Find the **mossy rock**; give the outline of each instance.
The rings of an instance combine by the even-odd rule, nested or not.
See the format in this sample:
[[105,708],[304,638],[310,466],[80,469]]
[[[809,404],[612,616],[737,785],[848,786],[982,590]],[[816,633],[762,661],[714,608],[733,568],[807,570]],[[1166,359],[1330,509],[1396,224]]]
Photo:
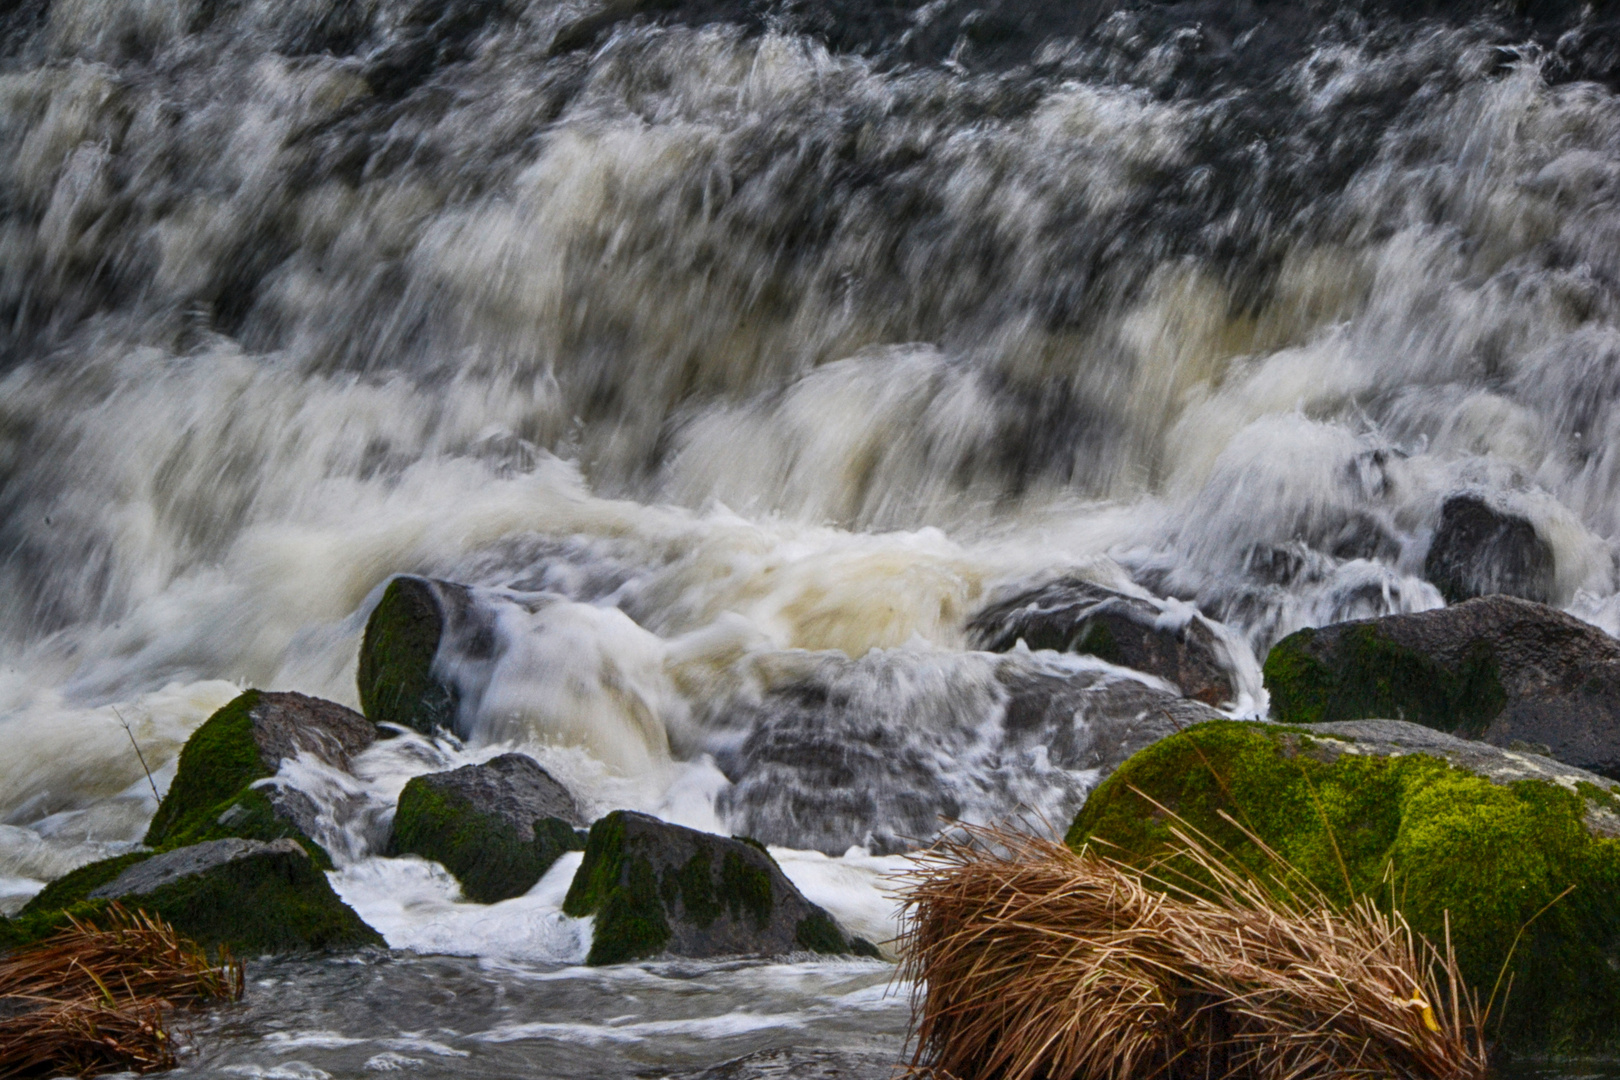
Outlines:
[[53,884],[53,895],[41,894],[0,929],[0,947],[18,947],[66,928],[70,917],[95,919],[114,902],[161,917],[188,937],[208,947],[227,947],[239,955],[341,949],[383,944],[382,938],[334,893],[322,872],[298,843],[285,839],[270,843],[231,838],[155,854],[123,856],[87,866]]
[[563,853],[585,847],[574,827],[579,815],[572,796],[533,760],[521,754],[506,754],[486,763],[411,779],[402,791],[395,817],[389,854],[417,854],[441,863],[460,881],[466,898],[481,903],[492,903],[526,893]]
[[351,709],[300,694],[266,692],[250,689],[222,707],[192,734],[180,754],[177,773],[144,838],[147,845],[161,850],[231,836],[269,841],[289,837],[302,843],[323,869],[332,866],[328,854],[306,834],[313,818],[305,801],[272,787],[254,785],[275,775],[283,759],[304,751],[337,768],[348,768],[350,757],[375,741],[376,728]]
[[1275,869],[1242,831],[1221,817],[1222,810],[1250,830],[1337,904],[1365,894],[1398,907],[1418,931],[1439,943],[1446,935],[1446,915],[1465,979],[1487,996],[1506,962],[1513,981],[1510,1005],[1498,1032],[1507,1048],[1522,1053],[1607,1052],[1620,1047],[1620,907],[1613,902],[1620,880],[1620,818],[1613,782],[1544,759],[1506,752],[1398,721],[1366,721],[1309,728],[1221,721],[1196,726],[1139,752],[1099,786],[1073,823],[1066,840],[1074,848],[1090,843],[1145,867],[1164,854],[1175,814],[1258,873]]
[[878,951],[867,942],[850,938],[827,912],[804,898],[760,845],[683,828],[637,812],[615,811],[592,825],[581,866],[564,901],[564,913],[577,917],[595,915],[594,935],[587,963],[599,966],[665,955],[698,958],[732,955],[781,955],[796,952],[876,956]]
[[375,722],[397,724],[428,735],[439,729],[454,730],[458,701],[455,683],[436,674],[435,661],[446,643],[471,656],[485,656],[493,651],[493,631],[473,605],[470,592],[459,584],[403,575],[390,582],[368,621],[361,646],[357,674],[358,691],[364,715]]
[[1271,718],[1282,722],[1304,724],[1390,717],[1508,748],[1517,744],[1541,746],[1567,764],[1620,779],[1620,643],[1589,624],[1543,605],[1504,596],[1489,596],[1442,609],[1341,623],[1291,634],[1273,646],[1264,664],[1264,679],[1271,698]]

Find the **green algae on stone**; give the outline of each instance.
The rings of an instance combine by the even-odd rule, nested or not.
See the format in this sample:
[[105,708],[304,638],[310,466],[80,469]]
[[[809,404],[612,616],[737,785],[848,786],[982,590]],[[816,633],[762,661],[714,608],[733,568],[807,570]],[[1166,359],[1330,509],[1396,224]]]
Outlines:
[[526,893],[562,854],[585,847],[570,823],[557,818],[544,818],[532,823],[532,836],[525,837],[515,825],[496,814],[484,812],[454,790],[434,785],[432,775],[413,778],[402,791],[396,812],[389,854],[417,854],[441,863],[460,881],[465,897],[478,903],[492,903]]
[[1483,641],[1467,652],[1456,666],[1442,665],[1424,653],[1392,641],[1375,621],[1340,627],[1332,637],[1312,629],[1301,630],[1277,643],[1268,654],[1263,669],[1264,683],[1271,696],[1272,717],[1284,723],[1313,723],[1380,717],[1404,719],[1465,737],[1479,737],[1508,703],[1491,650]]
[[1526,928],[1508,967],[1514,989],[1499,1033],[1509,1048],[1524,1053],[1605,1051],[1620,1047],[1620,911],[1612,901],[1620,886],[1620,841],[1592,833],[1586,821],[1594,805],[1584,794],[1543,778],[1498,783],[1423,752],[1381,756],[1303,728],[1223,721],[1198,725],[1139,752],[1099,786],[1077,816],[1066,838],[1146,867],[1170,846],[1173,813],[1261,875],[1275,869],[1242,831],[1221,817],[1222,810],[1263,840],[1336,904],[1364,895],[1398,906],[1417,931],[1439,943],[1449,931],[1467,982],[1488,996],[1522,927]]
[[399,577],[390,583],[368,621],[361,647],[357,677],[359,695],[364,715],[375,722],[396,724],[425,733],[452,726],[457,698],[452,688],[433,677],[431,669],[445,628],[444,614],[432,583],[423,578]]
[[119,856],[82,867],[51,885],[20,911],[17,917],[0,924],[0,948],[16,948],[47,937],[70,926],[70,919],[97,919],[116,901],[129,909],[145,911],[170,923],[181,933],[209,948],[224,946],[239,954],[340,949],[383,944],[382,938],[334,893],[323,872],[308,856],[281,853],[230,862],[144,893],[112,899],[91,897],[90,893],[113,884],[126,870],[157,855],[145,852]]
[[260,699],[260,691],[249,689],[218,710],[194,732],[180,752],[178,770],[147,831],[144,843],[153,847],[163,847],[171,837],[205,826],[208,816],[256,780],[273,775],[264,762],[253,737],[251,711]]
[[629,811],[617,811],[595,822],[587,840],[584,857],[563,904],[564,913],[574,917],[595,916],[593,939],[587,963],[598,965],[645,959],[662,954],[696,957],[743,954],[778,955],[806,949],[837,954],[873,955],[877,951],[867,943],[849,939],[830,915],[804,898],[759,845],[699,832]]
[[329,853],[284,816],[277,813],[264,789],[252,785],[275,775],[255,739],[253,712],[265,695],[251,688],[218,710],[193,733],[181,751],[176,774],[146,834],[144,843],[160,851],[230,836],[267,841],[282,838],[296,839],[324,870],[333,867]]

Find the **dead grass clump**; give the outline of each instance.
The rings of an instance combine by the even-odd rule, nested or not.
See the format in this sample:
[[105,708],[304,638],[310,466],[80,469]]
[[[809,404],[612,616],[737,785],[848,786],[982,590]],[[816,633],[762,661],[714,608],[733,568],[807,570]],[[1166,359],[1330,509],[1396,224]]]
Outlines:
[[243,990],[243,967],[226,956],[212,964],[202,949],[144,911],[131,914],[115,904],[106,914],[105,927],[70,919],[71,927],[27,949],[0,958],[0,1080],[63,1075],[88,1076],[117,1071],[151,1072],[175,1066],[175,1052],[167,1015],[175,1006],[239,999]]
[[907,887],[903,973],[914,982],[914,1072],[970,1080],[1321,1080],[1369,1076],[1387,1080],[1471,1080],[1485,1073],[1485,1051],[1477,998],[1464,987],[1449,945],[1439,950],[1367,900],[1338,911],[1282,864],[1276,880],[1263,883],[1231,868],[1185,830],[1174,835],[1199,880],[1143,873],[1089,849],[1078,854],[1059,843],[998,829],[968,828],[930,849]]

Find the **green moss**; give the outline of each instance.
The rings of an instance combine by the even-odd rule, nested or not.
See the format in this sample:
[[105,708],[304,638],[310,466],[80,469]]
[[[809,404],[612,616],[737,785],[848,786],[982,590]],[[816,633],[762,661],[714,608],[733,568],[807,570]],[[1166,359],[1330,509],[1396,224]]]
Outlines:
[[203,826],[211,813],[254,781],[271,775],[254,740],[250,712],[260,699],[258,690],[248,690],[217,711],[192,735],[181,752],[176,776],[152,821],[144,841],[150,847],[164,847],[172,838]]
[[848,953],[853,951],[836,922],[824,911],[817,909],[797,923],[795,930],[795,940],[798,947],[812,952],[835,955]]
[[662,893],[665,911],[676,912],[678,901],[681,917],[701,928],[707,929],[718,919],[723,909],[714,889],[712,860],[706,850],[699,850],[678,870],[667,870],[664,875]]
[[767,869],[751,864],[734,851],[728,851],[722,861],[720,897],[728,909],[733,920],[741,921],[744,913],[751,915],[757,929],[762,930],[769,924],[773,908],[771,877]]
[[416,777],[406,784],[397,806],[390,854],[417,854],[441,863],[461,882],[465,897],[478,903],[492,903],[526,893],[564,852],[582,847],[572,827],[559,819],[545,819],[535,823],[533,839],[526,839],[504,819],[480,811],[462,796],[433,784],[430,777]]
[[431,670],[442,632],[442,617],[430,585],[420,579],[401,577],[391,582],[367,624],[360,654],[357,678],[362,711],[372,722],[398,724],[428,734],[436,728],[451,726],[457,704],[452,690],[432,677]]
[[[1534,918],[1512,958],[1513,996],[1501,1033],[1508,1045],[1527,1052],[1605,1050],[1620,1046],[1620,914],[1610,900],[1620,886],[1620,842],[1593,837],[1582,824],[1587,803],[1582,795],[1539,780],[1500,786],[1429,756],[1332,755],[1297,729],[1223,721],[1198,725],[1137,753],[1094,792],[1068,832],[1070,846],[1094,843],[1143,867],[1160,858],[1170,841],[1171,813],[1178,815],[1257,873],[1273,869],[1258,848],[1219,814],[1224,811],[1250,829],[1338,904],[1364,894],[1399,907],[1417,930],[1438,942],[1445,936],[1446,912],[1465,978],[1487,996],[1521,928]],[[1576,890],[1537,917],[1568,885]]]
[[1278,641],[1265,659],[1264,678],[1274,719],[1288,723],[1312,723],[1371,718],[1403,719],[1467,737],[1478,737],[1507,704],[1494,657],[1484,642],[1469,651],[1455,670],[1442,666],[1424,654],[1393,642],[1373,622],[1346,627],[1330,635],[1313,630],[1303,630]]
[[19,917],[61,909],[85,899],[91,891],[114,880],[127,868],[153,856],[153,851],[128,853],[88,864],[77,869],[49,884],[20,910]]
[[1112,630],[1104,619],[1095,618],[1088,621],[1084,628],[1083,635],[1073,648],[1075,652],[1092,655],[1107,662],[1118,662],[1122,656]]
[[626,854],[626,830],[622,813],[614,812],[595,822],[590,829],[585,848],[585,855],[565,897],[562,911],[567,915],[577,918],[595,914],[622,878]]
[[638,858],[630,861],[623,885],[614,890],[596,916],[591,949],[586,962],[591,965],[606,965],[628,962],[655,956],[663,950],[672,933],[662,905],[655,873],[649,860]]
[[[242,859],[121,902],[125,907],[145,911],[164,919],[185,935],[210,948],[224,945],[239,954],[349,948],[383,944],[381,937],[338,898],[319,869],[309,859],[281,857]],[[150,853],[107,860],[74,872],[81,875],[70,883],[71,875],[54,884],[58,899],[68,902],[32,905],[0,927],[0,947],[13,948],[45,938],[69,925],[69,917],[94,919],[104,914],[113,901],[84,899],[84,895]]]
[[231,837],[265,841],[287,838],[294,839],[309,853],[317,868],[324,871],[333,869],[334,865],[328,852],[289,821],[277,815],[267,795],[262,789],[249,787],[194,819],[188,827],[174,831],[163,845],[165,850]]
[[25,946],[41,940],[70,927],[72,918],[78,920],[95,919],[102,915],[110,905],[109,901],[100,900],[90,901],[82,900],[63,907],[30,911],[26,909],[11,919],[0,919],[0,953]]

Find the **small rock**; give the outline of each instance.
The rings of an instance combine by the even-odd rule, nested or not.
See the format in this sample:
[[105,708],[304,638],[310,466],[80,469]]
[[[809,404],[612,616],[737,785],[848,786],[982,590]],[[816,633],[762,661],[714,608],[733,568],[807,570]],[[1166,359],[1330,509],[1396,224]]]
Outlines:
[[983,609],[969,623],[968,630],[977,647],[996,652],[1008,652],[1022,639],[1032,651],[1042,649],[1089,654],[1103,660],[1160,677],[1179,687],[1184,695],[1212,706],[1233,701],[1236,690],[1224,660],[1224,648],[1213,630],[1197,616],[1178,625],[1166,624],[1165,613],[1152,603],[1076,578],[1064,578]]
[[878,954],[871,944],[848,937],[829,914],[804,898],[761,845],[692,830],[631,811],[616,811],[592,825],[581,866],[564,901],[564,913],[576,917],[595,915],[594,935],[587,963],[594,965],[621,963],[661,956],[701,958],[735,955],[775,956],[798,952]]
[[1424,575],[1450,603],[1499,593],[1543,603],[1552,601],[1555,581],[1555,561],[1552,546],[1538,534],[1529,520],[1497,510],[1477,495],[1466,494],[1449,497],[1443,505],[1440,523],[1425,562]]
[[365,716],[374,722],[398,724],[428,735],[439,729],[453,730],[459,698],[455,685],[434,667],[442,645],[453,641],[463,656],[486,659],[494,650],[493,626],[473,602],[466,586],[426,578],[403,576],[393,579],[368,621],[360,652],[357,675],[359,696]]
[[1620,777],[1620,642],[1599,629],[1545,605],[1504,596],[1490,596],[1435,610],[1340,623],[1293,633],[1273,647],[1263,667],[1274,719],[1296,724],[1393,716],[1505,748],[1519,743],[1541,747],[1562,762],[1608,776]]
[[299,844],[289,839],[264,842],[233,838],[228,838],[177,849],[153,856],[128,868],[112,881],[88,892],[89,899],[115,899],[148,894],[183,879],[250,856],[267,855],[286,855],[308,860],[309,856]]
[[583,823],[573,796],[530,757],[510,752],[483,764],[413,778],[403,789],[395,816],[390,855],[417,854],[441,863],[460,881],[467,899],[489,904],[526,893],[564,852],[584,847],[573,827]]

